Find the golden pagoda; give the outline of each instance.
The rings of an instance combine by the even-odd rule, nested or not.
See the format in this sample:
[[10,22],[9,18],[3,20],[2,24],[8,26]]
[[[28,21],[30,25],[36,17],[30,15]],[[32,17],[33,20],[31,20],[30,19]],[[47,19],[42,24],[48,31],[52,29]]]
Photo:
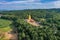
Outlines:
[[32,25],[35,26],[39,26],[39,24],[33,19],[32,19],[31,15],[28,15],[28,17],[27,22]]
[[31,15],[29,15],[28,19],[30,20],[31,19]]
[[31,17],[31,15],[28,16],[28,21],[30,22],[34,22],[34,21]]

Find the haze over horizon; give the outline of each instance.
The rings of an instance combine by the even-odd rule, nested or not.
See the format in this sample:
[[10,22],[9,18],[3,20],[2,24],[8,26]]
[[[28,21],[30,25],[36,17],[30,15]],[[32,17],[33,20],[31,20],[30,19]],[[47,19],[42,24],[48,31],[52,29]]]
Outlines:
[[60,0],[0,0],[0,10],[17,10],[30,9],[45,9],[56,8],[60,8]]

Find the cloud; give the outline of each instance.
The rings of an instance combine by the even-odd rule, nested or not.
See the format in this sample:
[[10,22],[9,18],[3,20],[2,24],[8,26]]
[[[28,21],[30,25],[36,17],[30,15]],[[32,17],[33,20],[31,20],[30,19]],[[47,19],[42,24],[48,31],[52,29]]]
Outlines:
[[60,0],[59,1],[55,1],[54,4],[55,8],[60,8]]
[[32,2],[36,1],[34,0],[28,0],[26,1]]
[[60,0],[56,0],[58,1],[53,1],[45,4],[49,5],[48,6],[50,5],[51,7],[49,8],[60,8]]
[[34,0],[25,0],[23,1],[14,1],[8,2],[4,1],[0,2],[0,4],[11,4],[22,3],[30,3],[36,1]]
[[11,2],[0,2],[0,4],[11,4],[22,3],[27,3],[29,1],[13,1]]
[[25,0],[19,1],[21,0],[17,1],[12,1],[8,2],[6,1],[0,2],[0,9],[3,9],[12,10],[25,9],[40,9],[53,8],[60,8],[60,0],[55,1],[47,2],[42,3],[41,0]]
[[41,0],[22,0],[16,1],[17,0],[13,1],[9,1],[11,2],[4,1],[0,2],[0,4],[24,4],[25,3],[26,4],[33,3],[37,4],[35,3],[40,3]]

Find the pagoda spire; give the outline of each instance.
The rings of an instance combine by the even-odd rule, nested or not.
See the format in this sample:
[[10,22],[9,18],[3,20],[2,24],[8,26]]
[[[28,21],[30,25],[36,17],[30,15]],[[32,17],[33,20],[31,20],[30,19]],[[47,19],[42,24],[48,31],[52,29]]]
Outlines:
[[29,15],[28,19],[31,20],[31,15]]

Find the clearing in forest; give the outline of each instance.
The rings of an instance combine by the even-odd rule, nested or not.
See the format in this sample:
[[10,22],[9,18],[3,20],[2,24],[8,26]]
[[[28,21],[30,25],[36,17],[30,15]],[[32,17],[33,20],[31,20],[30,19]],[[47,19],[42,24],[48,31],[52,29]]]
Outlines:
[[34,26],[40,26],[38,22],[37,22],[31,18],[31,16],[30,14],[27,20],[26,18],[27,23],[28,23]]
[[11,28],[12,21],[7,20],[3,19],[0,19],[0,40],[17,40],[17,34],[13,32],[13,28]]

